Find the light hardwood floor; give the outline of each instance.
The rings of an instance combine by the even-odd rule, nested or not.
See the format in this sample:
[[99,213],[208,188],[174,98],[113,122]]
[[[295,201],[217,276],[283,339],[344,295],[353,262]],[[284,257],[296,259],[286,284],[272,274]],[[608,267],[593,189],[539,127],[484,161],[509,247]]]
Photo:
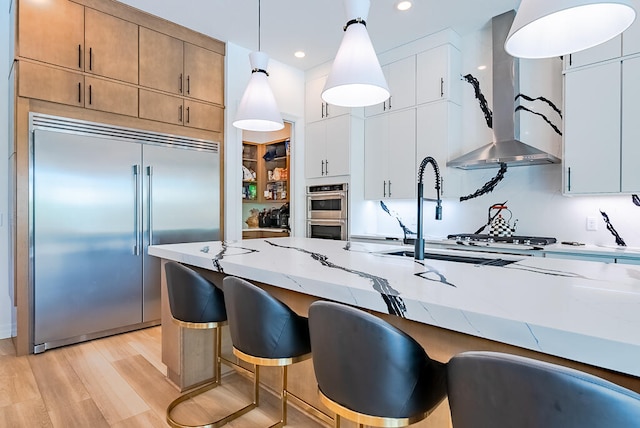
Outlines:
[[[11,339],[0,340],[0,428],[26,427],[82,428],[115,427],[119,428],[150,427],[167,427],[165,412],[167,405],[181,393],[165,379],[166,369],[161,360],[161,326],[146,329],[47,351],[42,354],[16,357]],[[195,424],[222,417],[249,402],[251,381],[237,374],[223,376],[223,385],[180,405],[174,412],[175,419],[186,423]],[[228,424],[229,428],[252,428],[268,426],[278,418],[275,398],[267,393],[261,393],[261,407]],[[289,406],[289,427],[327,427]]]

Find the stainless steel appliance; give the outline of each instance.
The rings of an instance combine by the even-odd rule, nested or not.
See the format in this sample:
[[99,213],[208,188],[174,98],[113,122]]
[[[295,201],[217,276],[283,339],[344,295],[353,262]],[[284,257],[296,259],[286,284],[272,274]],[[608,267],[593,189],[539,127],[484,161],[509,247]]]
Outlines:
[[33,349],[36,354],[51,348],[159,323],[160,315],[160,260],[147,254],[148,245],[219,239],[220,208],[219,195],[219,158],[218,143],[43,115],[32,113],[30,117],[31,140],[30,211],[30,249],[31,259],[30,282],[33,293]]
[[340,240],[348,240],[348,186],[345,182],[340,184],[311,186],[307,187],[307,237]]

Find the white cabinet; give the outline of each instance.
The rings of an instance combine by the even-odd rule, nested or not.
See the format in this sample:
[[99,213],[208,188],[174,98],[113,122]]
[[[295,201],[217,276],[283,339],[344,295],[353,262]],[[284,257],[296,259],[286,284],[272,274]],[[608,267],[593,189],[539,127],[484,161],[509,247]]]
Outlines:
[[416,64],[417,71],[416,78],[417,104],[421,104],[434,101],[445,100],[449,100],[461,105],[461,81],[460,77],[461,67],[461,53],[454,47],[448,44],[444,44],[435,48],[422,52],[417,55]]
[[414,55],[386,65],[382,67],[390,92],[390,97],[382,103],[371,106],[365,107],[365,116],[369,117],[375,115],[394,110],[397,110],[409,107],[414,106],[416,102],[416,57]]
[[353,118],[349,114],[325,120],[306,124],[305,169],[306,178],[315,178],[331,176],[348,175],[350,171],[350,146],[353,134],[358,126],[362,127],[362,119]]
[[622,74],[623,78],[622,87],[622,122],[621,157],[622,167],[621,187],[622,192],[635,192],[640,191],[640,173],[638,169],[638,162],[640,155],[640,57],[622,61]]
[[[441,197],[447,196],[452,197],[457,196],[460,187],[456,180],[459,171],[445,167],[449,157],[449,149],[461,140],[461,107],[454,103],[446,101],[426,104],[417,108],[416,155],[416,173],[419,164],[424,157],[431,156],[437,161],[441,175]],[[424,178],[424,197],[434,199],[438,196],[435,187],[435,176],[430,165],[426,168]]]
[[640,16],[638,16],[634,22],[622,35],[622,55],[629,55],[634,54],[640,52]]
[[322,77],[311,80],[306,83],[305,96],[305,114],[307,123],[325,119],[350,113],[350,108],[332,105],[322,101],[321,94],[328,76],[322,76]]
[[365,124],[365,173],[364,194],[366,199],[382,199],[386,198],[405,199],[415,198],[416,192],[416,156],[415,152],[416,142],[416,114],[415,109],[409,109],[368,118]]
[[564,155],[563,160],[565,175],[564,190],[568,194],[610,193],[620,191],[620,160],[621,112],[620,93],[621,83],[620,62],[613,62],[565,73],[565,100]]
[[621,44],[622,36],[618,36],[610,40],[594,47],[577,52],[568,55],[565,62],[565,68],[568,69],[596,63],[620,57],[622,51]]

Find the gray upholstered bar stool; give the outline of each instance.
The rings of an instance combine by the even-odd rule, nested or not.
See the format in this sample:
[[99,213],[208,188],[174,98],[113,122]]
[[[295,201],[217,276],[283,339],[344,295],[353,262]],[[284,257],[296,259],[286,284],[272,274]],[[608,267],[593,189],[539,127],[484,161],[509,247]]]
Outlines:
[[504,428],[640,428],[640,395],[601,378],[573,369],[524,357],[494,352],[466,352],[454,356],[447,365],[449,401],[454,428],[476,428],[481,427]]
[[309,324],[314,368],[321,400],[330,410],[336,413],[335,426],[339,428],[341,416],[359,424],[380,427],[402,427],[423,420],[446,397],[445,365],[430,359],[420,344],[407,334],[374,315],[352,307],[332,302],[319,301],[311,304],[309,311]]
[[166,420],[173,428],[204,427],[209,428],[222,425],[227,422],[228,418],[210,422],[200,425],[185,425],[174,420],[172,416],[173,409],[181,403],[218,386],[221,378],[221,327],[227,324],[227,318],[222,290],[195,271],[179,263],[170,261],[165,264],[165,270],[169,305],[173,322],[181,327],[195,329],[215,329],[214,352],[214,363],[215,379],[179,397],[169,404],[166,411]]
[[307,319],[298,315],[287,306],[262,289],[240,278],[229,276],[222,281],[228,318],[230,334],[233,345],[233,353],[241,360],[254,365],[253,402],[237,412],[245,413],[259,405],[260,366],[278,366],[282,368],[281,410],[280,420],[269,428],[280,427],[286,425],[287,417],[287,366],[311,358],[308,325]]

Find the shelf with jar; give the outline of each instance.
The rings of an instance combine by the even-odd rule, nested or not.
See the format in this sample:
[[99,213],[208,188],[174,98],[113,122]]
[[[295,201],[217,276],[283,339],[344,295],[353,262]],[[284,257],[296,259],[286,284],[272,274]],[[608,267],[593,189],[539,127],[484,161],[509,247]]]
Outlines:
[[289,202],[289,196],[290,142],[288,138],[283,140],[278,140],[265,144],[259,144],[243,142],[243,177],[242,192],[243,202],[254,203],[279,202]]

